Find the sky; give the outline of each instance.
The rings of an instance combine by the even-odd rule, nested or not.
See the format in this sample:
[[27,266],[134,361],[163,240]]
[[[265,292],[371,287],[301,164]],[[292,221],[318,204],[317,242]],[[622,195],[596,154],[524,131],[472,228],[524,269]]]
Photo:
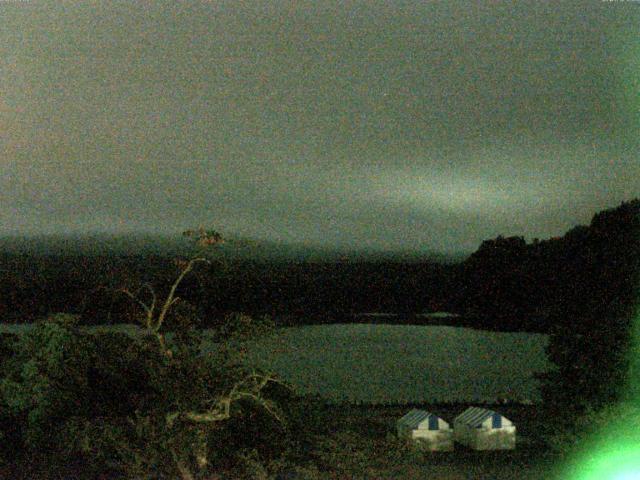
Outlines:
[[593,214],[640,195],[640,1],[529,2],[335,1],[242,1],[160,2],[142,1],[57,2],[0,0],[0,235],[9,234],[153,231],[167,233],[203,224],[230,235],[337,247],[471,252],[485,239],[519,234],[528,239],[561,235],[576,224],[588,224]]

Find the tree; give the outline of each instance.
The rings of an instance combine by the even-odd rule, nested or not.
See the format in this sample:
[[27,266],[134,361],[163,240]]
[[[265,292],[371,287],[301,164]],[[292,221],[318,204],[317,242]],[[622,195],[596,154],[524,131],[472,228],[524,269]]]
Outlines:
[[[279,422],[284,420],[276,404],[262,393],[271,383],[280,383],[273,374],[261,373],[253,369],[246,373],[237,365],[229,365],[227,373],[230,378],[223,387],[203,394],[200,402],[175,398],[171,401],[167,399],[160,400],[157,406],[163,411],[165,422],[164,429],[173,432],[173,441],[188,431],[197,433],[188,436],[191,442],[187,452],[184,451],[184,443],[169,441],[165,443],[183,480],[191,480],[195,478],[193,468],[204,471],[208,465],[207,451],[210,447],[206,435],[220,423],[230,419],[234,414],[233,405],[243,401],[249,401],[259,406],[269,415]],[[202,371],[202,366],[211,367],[199,358],[199,349],[188,348],[189,337],[183,337],[184,345],[176,345],[181,355],[176,355],[168,342],[163,329],[169,312],[180,300],[177,291],[182,281],[200,263],[209,263],[208,259],[202,256],[184,260],[177,260],[176,265],[181,269],[164,300],[160,299],[151,285],[147,283],[136,292],[125,289],[120,290],[141,306],[144,313],[141,322],[147,333],[156,339],[158,349],[165,360],[165,367],[160,372],[160,382],[175,387],[181,384],[180,375],[187,372],[199,371],[204,380],[211,381],[208,374]],[[217,231],[201,228],[196,232],[190,230],[183,232],[184,236],[193,238],[199,247],[206,248],[223,243],[222,237]],[[140,293],[143,289],[149,292],[151,299],[145,303],[140,297]],[[181,385],[183,391],[190,391],[189,386]],[[143,417],[142,422],[150,422],[149,417]],[[188,461],[191,455],[196,462]],[[171,397],[175,391],[167,394]]]
[[[633,320],[637,312],[640,272],[640,199],[620,204],[617,208],[595,214],[589,227],[581,227],[571,230],[563,240],[563,248],[571,253],[566,258],[580,259],[580,263],[574,263],[564,277],[565,291],[552,319],[553,327],[547,349],[548,358],[557,366],[555,370],[543,376],[543,396],[545,403],[556,411],[581,413],[590,409],[600,409],[621,399],[627,383],[640,380],[629,378]],[[568,268],[565,264],[557,268]]]
[[[270,441],[262,441],[274,451],[284,438],[284,417],[274,398],[281,383],[275,376],[252,367],[235,341],[233,330],[225,333],[232,338],[214,338],[204,352],[202,335],[189,320],[190,310],[178,294],[181,284],[198,266],[210,262],[203,254],[187,260],[177,259],[178,274],[166,293],[161,295],[149,283],[134,291],[126,288],[118,290],[140,307],[141,334],[131,336],[116,332],[89,333],[78,326],[78,315],[52,315],[20,337],[13,351],[18,353],[0,367],[0,434],[20,445],[28,459],[44,454],[47,465],[66,464],[71,459],[82,458],[97,476],[101,468],[117,470],[128,478],[177,478],[192,480],[203,478],[254,448],[252,435],[242,436],[243,430],[252,427],[247,423],[259,421],[266,426],[257,435],[271,435]],[[201,230],[189,235],[201,249],[209,248],[223,242],[218,232]],[[241,334],[245,337],[252,329],[252,319],[243,315]],[[277,430],[278,435],[271,434],[270,428]],[[0,354],[7,348],[3,342]]]

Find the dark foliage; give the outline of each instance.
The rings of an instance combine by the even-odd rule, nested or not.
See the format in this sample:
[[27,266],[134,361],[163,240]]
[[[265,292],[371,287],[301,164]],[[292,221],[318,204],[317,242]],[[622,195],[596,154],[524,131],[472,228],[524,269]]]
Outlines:
[[627,378],[629,372],[630,350],[633,323],[638,312],[640,269],[640,200],[635,200],[595,215],[588,229],[581,229],[572,233],[567,241],[572,243],[573,251],[581,263],[574,263],[574,277],[563,290],[565,297],[552,318],[551,340],[547,352],[551,361],[557,365],[557,371],[546,376],[543,393],[551,408],[572,408],[579,412],[589,408],[598,409],[621,399],[626,384],[639,380]]
[[[400,314],[394,321],[408,323],[428,322],[413,314],[431,310],[447,310],[462,314],[459,325],[498,330],[548,332],[559,316],[580,314],[579,310],[608,303],[630,275],[629,265],[620,259],[631,257],[623,249],[630,241],[629,234],[619,229],[609,213],[603,212],[595,216],[591,226],[577,226],[561,237],[528,243],[521,237],[500,237],[485,241],[465,262],[455,265],[440,265],[432,263],[348,262],[320,263],[272,263],[244,260],[200,269],[197,275],[186,278],[177,294],[198,309],[187,314],[203,320],[202,327],[219,327],[230,312],[241,311],[253,316],[269,315],[279,324],[337,323],[355,321],[354,313],[387,311]],[[123,256],[100,255],[85,257],[59,252],[45,257],[31,257],[19,254],[4,253],[0,259],[6,267],[0,275],[0,313],[5,321],[28,322],[57,311],[65,311],[81,315],[83,324],[134,323],[139,313],[138,307],[116,289],[124,286],[133,287],[149,281],[160,295],[167,292],[176,273],[175,265],[154,252]],[[633,207],[624,207],[621,216],[630,215]]]
[[77,326],[77,317],[70,315],[55,315],[39,323],[26,334],[1,337],[0,350],[6,352],[0,377],[0,432],[3,458],[19,463],[36,457],[52,471],[73,463],[82,467],[88,478],[95,478],[98,473],[110,471],[132,478],[187,478],[183,470],[190,469],[198,474],[192,478],[202,478],[207,472],[237,468],[242,452],[257,449],[261,460],[267,461],[285,453],[289,442],[286,427],[266,414],[260,399],[286,399],[291,392],[286,388],[261,391],[255,397],[233,403],[229,421],[206,423],[190,422],[175,413],[207,411],[213,401],[226,393],[251,371],[240,362],[241,356],[230,352],[200,355],[200,339],[187,331],[173,336],[168,345],[172,352],[170,358],[158,346],[156,338],[150,335],[135,338],[121,333],[87,333]]
[[[446,307],[446,292],[451,288],[450,277],[451,266],[428,263],[276,263],[237,261],[200,269],[197,275],[186,278],[177,294],[198,308],[198,317],[206,320],[206,326],[212,327],[221,322],[226,314],[240,310],[254,316],[269,315],[275,319],[289,315],[301,322],[338,321],[351,320],[353,313],[371,311],[418,312]],[[175,277],[176,270],[168,258],[152,254],[117,256],[98,255],[81,258],[71,252],[38,257],[0,251],[0,263],[6,267],[0,274],[0,318],[5,322],[27,323],[59,311],[82,315],[82,324],[105,324],[134,323],[138,313],[137,306],[116,290],[124,286],[132,288],[149,281],[159,294],[166,293]]]

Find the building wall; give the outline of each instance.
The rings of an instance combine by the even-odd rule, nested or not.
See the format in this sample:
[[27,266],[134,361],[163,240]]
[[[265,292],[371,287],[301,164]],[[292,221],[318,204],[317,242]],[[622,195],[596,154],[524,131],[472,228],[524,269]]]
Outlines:
[[516,443],[516,430],[515,426],[510,426],[499,429],[471,428],[465,425],[457,424],[454,429],[454,437],[457,442],[476,450],[506,450],[515,449]]
[[419,444],[420,448],[432,451],[450,451],[454,449],[453,440],[453,430],[440,430],[436,431],[430,430],[414,430],[412,433],[412,439]]
[[399,438],[403,438],[413,443],[420,448],[431,451],[449,451],[453,450],[453,432],[451,429],[445,430],[429,430],[417,429],[413,430],[398,425],[398,434]]
[[473,448],[472,445],[474,436],[474,432],[467,425],[463,424],[454,423],[454,440],[459,443]]
[[515,449],[516,443],[516,434],[515,427],[511,426],[512,427],[502,427],[504,428],[485,431],[480,431],[476,436],[476,444],[475,449],[480,450],[508,450]]

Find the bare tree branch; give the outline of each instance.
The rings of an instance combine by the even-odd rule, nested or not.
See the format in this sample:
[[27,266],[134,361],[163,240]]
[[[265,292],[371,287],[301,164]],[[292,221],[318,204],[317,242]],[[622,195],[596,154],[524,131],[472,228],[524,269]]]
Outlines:
[[124,294],[131,298],[134,302],[138,303],[144,310],[149,317],[152,313],[152,311],[149,306],[138,298],[136,294],[132,293],[127,289],[126,288],[122,288],[117,290],[116,291]]
[[152,302],[150,308],[151,311],[155,311],[156,304],[157,298],[155,291],[151,285],[147,282],[145,282],[142,286],[147,288],[147,289],[151,294],[152,298]]
[[234,384],[227,395],[219,397],[213,401],[215,405],[211,409],[201,412],[190,411],[188,412],[173,412],[167,416],[167,423],[171,425],[178,416],[195,423],[212,423],[226,420],[230,418],[230,408],[233,403],[243,399],[248,399],[253,401],[264,409],[279,422],[283,422],[282,417],[275,407],[273,402],[259,395],[268,383],[282,383],[271,374],[263,375],[254,372]]
[[154,329],[158,331],[164,322],[166,315],[170,307],[173,303],[175,293],[179,285],[187,274],[194,268],[195,264],[200,262],[207,263],[211,263],[207,259],[200,257],[190,260],[186,266],[181,272],[174,282],[158,316]]

